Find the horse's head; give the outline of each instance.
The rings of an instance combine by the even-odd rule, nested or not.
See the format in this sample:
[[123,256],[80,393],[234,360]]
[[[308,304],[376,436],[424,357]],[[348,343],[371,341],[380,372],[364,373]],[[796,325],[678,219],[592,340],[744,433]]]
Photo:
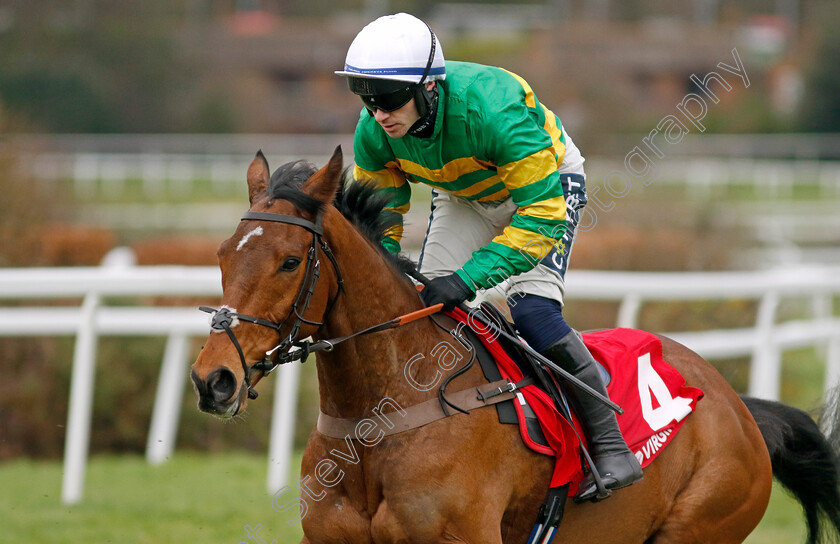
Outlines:
[[283,354],[296,341],[314,333],[322,320],[329,302],[338,292],[338,271],[325,256],[329,248],[321,237],[324,214],[337,213],[330,205],[341,183],[342,153],[338,147],[327,165],[319,171],[302,162],[285,164],[271,176],[267,161],[261,152],[257,153],[247,172],[250,207],[232,236],[221,244],[218,251],[223,287],[222,307],[214,313],[212,321],[213,330],[192,368],[191,377],[199,397],[199,409],[226,418],[241,413],[250,397],[257,397],[253,387],[271,366],[272,359]]

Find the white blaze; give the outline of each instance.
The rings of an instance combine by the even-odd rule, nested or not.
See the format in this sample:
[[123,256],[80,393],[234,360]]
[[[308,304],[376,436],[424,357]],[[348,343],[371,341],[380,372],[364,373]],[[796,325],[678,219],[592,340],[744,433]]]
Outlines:
[[251,237],[255,236],[259,236],[263,234],[263,229],[259,226],[253,230],[246,234],[239,242],[236,248],[237,251],[241,250],[241,249],[247,242]]

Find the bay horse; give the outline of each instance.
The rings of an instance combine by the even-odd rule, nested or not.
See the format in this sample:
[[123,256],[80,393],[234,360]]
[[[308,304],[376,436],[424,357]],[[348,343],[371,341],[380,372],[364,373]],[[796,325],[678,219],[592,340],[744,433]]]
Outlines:
[[[320,171],[301,162],[284,165],[271,175],[266,158],[259,152],[246,172],[250,207],[232,236],[221,244],[218,253],[222,274],[223,306],[214,318],[214,328],[190,372],[202,410],[227,419],[241,413],[256,394],[253,388],[268,370],[265,353],[287,353],[299,338],[341,338],[424,307],[415,288],[378,243],[388,225],[381,213],[387,199],[358,183],[345,188],[340,147]],[[770,498],[773,475],[792,490],[805,508],[811,542],[840,533],[840,497],[837,455],[810,416],[779,403],[741,398],[711,365],[684,346],[662,336],[664,358],[705,395],[672,442],[645,471],[643,480],[598,503],[568,504],[556,541],[570,543],[597,541],[602,544],[725,544],[742,542],[761,520]],[[330,438],[313,429],[300,468],[313,498],[302,513],[303,543],[464,543],[493,544],[526,542],[551,477],[554,460],[525,448],[515,425],[500,425],[494,409],[455,414],[422,427],[385,437],[374,446],[365,441]],[[321,413],[337,418],[367,418],[385,399],[404,408],[435,398],[436,392],[409,385],[404,364],[452,336],[425,317],[399,328],[354,337],[316,353]],[[414,383],[430,383],[441,376],[441,365],[412,364]],[[487,384],[477,364],[455,379],[450,389]],[[342,451],[347,463],[323,463]],[[467,350],[455,345],[464,358]]]

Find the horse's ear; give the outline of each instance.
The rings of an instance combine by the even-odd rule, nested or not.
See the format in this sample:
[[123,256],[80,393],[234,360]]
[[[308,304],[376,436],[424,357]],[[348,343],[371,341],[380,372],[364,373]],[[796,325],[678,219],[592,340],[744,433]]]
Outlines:
[[339,145],[326,165],[317,173],[308,180],[302,187],[303,192],[324,203],[328,203],[332,202],[337,192],[341,182],[343,163],[343,153],[340,145]]
[[252,205],[258,197],[266,193],[270,175],[270,171],[268,163],[261,150],[259,150],[250,165],[247,172],[247,181],[249,193],[249,200]]

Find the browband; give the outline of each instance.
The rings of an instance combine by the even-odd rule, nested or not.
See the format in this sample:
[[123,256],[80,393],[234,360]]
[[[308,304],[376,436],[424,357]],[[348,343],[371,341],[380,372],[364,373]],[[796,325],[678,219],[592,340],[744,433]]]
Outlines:
[[318,235],[323,235],[323,228],[321,224],[321,215],[319,215],[317,223],[312,222],[298,217],[267,212],[246,211],[240,221],[249,220],[255,220],[270,221],[282,223],[298,225]]

